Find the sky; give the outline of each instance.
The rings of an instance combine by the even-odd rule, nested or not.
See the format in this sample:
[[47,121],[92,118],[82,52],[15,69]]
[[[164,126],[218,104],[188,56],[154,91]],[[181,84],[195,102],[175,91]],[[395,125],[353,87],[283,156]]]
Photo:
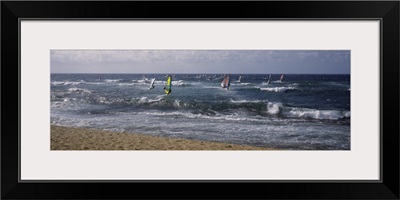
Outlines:
[[212,74],[219,73],[242,74],[350,74],[350,50],[51,50],[51,73],[137,73],[141,74],[146,73],[172,73],[176,74],[183,73],[189,74],[208,73]]

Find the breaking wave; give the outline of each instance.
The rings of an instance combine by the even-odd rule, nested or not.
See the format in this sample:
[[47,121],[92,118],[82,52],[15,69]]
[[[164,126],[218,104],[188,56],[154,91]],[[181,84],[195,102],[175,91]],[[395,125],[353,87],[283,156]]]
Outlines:
[[274,102],[269,102],[267,108],[268,106],[267,113],[275,115],[279,114],[285,117],[292,118],[308,118],[312,119],[333,120],[337,120],[346,118],[350,118],[350,111],[330,110],[321,110],[305,108],[293,107],[286,107],[282,105],[283,104],[279,102],[273,103]]

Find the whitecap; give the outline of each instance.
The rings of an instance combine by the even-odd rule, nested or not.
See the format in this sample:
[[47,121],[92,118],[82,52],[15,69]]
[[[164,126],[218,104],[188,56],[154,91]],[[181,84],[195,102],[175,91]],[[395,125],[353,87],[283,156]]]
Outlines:
[[293,90],[296,88],[294,87],[269,87],[267,88],[260,88],[260,90],[272,92],[285,92],[289,90]]
[[282,105],[282,103],[278,103],[270,102],[267,104],[267,110],[268,108],[267,112],[270,114],[278,114],[280,112]]
[[291,117],[299,117],[317,119],[321,119],[336,120],[344,118],[350,117],[350,112],[348,111],[328,110],[319,110],[303,108],[293,108],[289,111],[284,113],[286,116]]
[[64,81],[55,81],[51,82],[51,85],[76,85],[85,83],[82,79],[80,82]]
[[84,93],[93,93],[91,91],[87,89],[75,88],[69,88],[68,91],[69,92]]
[[105,79],[104,81],[108,83],[112,83],[121,81],[123,79]]

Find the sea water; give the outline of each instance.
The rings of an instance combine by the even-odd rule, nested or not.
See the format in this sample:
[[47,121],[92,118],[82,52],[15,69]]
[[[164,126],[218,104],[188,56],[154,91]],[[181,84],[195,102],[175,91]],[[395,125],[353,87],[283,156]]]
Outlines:
[[[269,74],[230,74],[231,84],[228,90],[221,87],[223,74],[178,74],[172,75],[172,93],[167,96],[164,91],[167,74],[51,74],[51,92],[50,96],[51,106],[51,124],[73,127],[91,128],[131,133],[139,133],[157,136],[232,143],[263,147],[270,147],[299,150],[350,150],[350,75],[284,75],[283,83],[279,81],[280,74],[271,75],[271,83],[267,85]],[[156,78],[155,88],[150,90],[150,83],[152,78]],[[242,75],[242,82],[237,81]]]

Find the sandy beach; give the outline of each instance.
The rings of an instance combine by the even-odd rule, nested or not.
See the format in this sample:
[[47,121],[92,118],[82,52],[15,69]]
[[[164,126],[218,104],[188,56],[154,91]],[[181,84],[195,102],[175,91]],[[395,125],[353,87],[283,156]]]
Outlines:
[[251,146],[231,144],[215,142],[202,141],[174,138],[157,137],[140,134],[126,133],[122,133],[107,131],[93,129],[89,129],[66,127],[51,125],[51,150],[277,150],[273,148],[264,148]]

